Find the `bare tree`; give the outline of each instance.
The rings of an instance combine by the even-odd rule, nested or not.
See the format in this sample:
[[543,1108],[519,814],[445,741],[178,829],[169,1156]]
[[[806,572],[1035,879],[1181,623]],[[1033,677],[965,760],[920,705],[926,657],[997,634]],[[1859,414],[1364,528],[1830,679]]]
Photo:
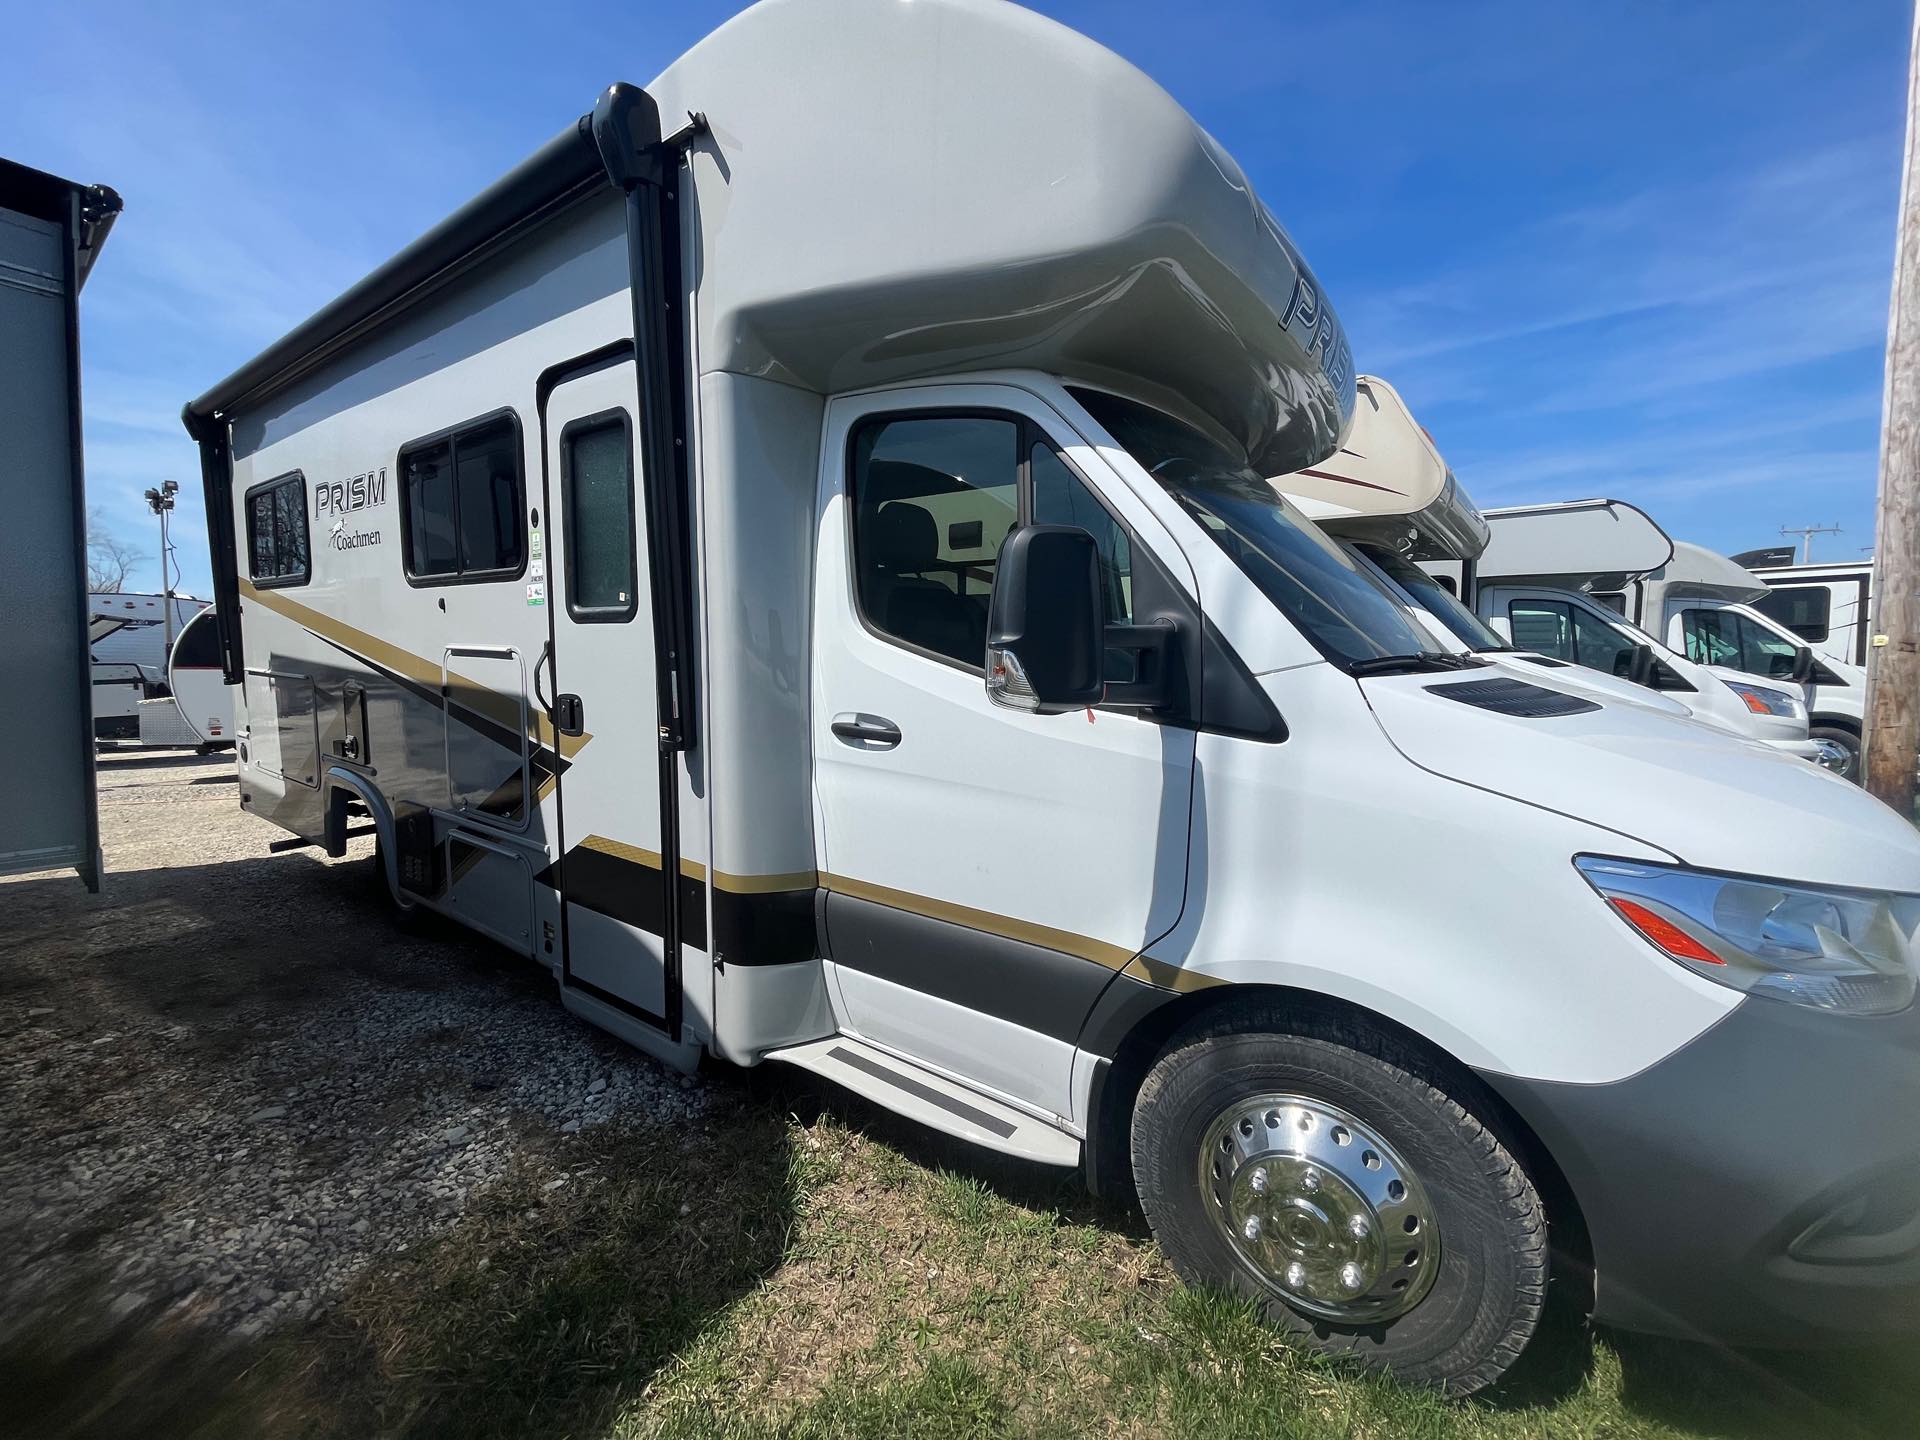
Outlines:
[[109,593],[123,590],[134,570],[149,557],[137,547],[109,532],[99,508],[93,506],[88,512],[87,555],[88,588],[91,593]]

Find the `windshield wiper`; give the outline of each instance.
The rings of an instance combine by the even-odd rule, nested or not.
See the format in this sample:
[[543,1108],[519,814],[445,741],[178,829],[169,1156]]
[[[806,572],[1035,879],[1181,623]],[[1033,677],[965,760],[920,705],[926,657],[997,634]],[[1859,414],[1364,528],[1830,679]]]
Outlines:
[[1434,651],[1421,651],[1412,653],[1374,657],[1354,662],[1347,667],[1350,674],[1358,677],[1415,672],[1425,670],[1454,670],[1477,667],[1483,663],[1469,657]]

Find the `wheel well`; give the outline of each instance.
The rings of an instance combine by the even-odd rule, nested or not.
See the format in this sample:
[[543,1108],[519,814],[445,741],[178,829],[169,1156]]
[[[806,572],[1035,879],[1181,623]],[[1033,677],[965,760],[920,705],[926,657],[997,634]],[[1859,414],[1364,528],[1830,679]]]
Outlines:
[[1858,737],[1862,731],[1861,723],[1850,717],[1816,712],[1810,717],[1811,723],[1826,728],[1843,730]]
[[1282,1000],[1303,1017],[1335,1017],[1359,1021],[1422,1053],[1461,1084],[1460,1099],[1469,1102],[1516,1153],[1539,1192],[1547,1212],[1556,1277],[1570,1285],[1583,1309],[1591,1311],[1593,1266],[1590,1235],[1576,1195],[1547,1147],[1519,1114],[1457,1058],[1405,1025],[1358,1004],[1320,993],[1281,986],[1237,984],[1211,987],[1173,998],[1148,1014],[1129,1031],[1096,1081],[1088,1127],[1087,1184],[1098,1196],[1137,1208],[1131,1168],[1131,1118],[1140,1087],[1174,1035],[1200,1016],[1262,1000]]

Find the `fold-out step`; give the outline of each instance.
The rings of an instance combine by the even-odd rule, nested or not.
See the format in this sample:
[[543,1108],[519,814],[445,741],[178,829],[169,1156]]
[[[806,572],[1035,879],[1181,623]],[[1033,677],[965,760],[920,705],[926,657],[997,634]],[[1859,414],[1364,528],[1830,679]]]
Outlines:
[[769,1052],[766,1058],[791,1064],[822,1076],[881,1105],[929,1127],[985,1147],[1041,1163],[1070,1167],[1079,1163],[1082,1142],[1045,1122],[845,1035],[831,1038]]

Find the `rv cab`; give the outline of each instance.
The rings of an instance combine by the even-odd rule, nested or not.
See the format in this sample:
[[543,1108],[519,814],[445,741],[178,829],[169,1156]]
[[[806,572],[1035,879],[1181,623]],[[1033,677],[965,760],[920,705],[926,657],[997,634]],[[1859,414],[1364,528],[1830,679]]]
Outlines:
[[1532,1338],[1555,1266],[1594,1276],[1594,1313],[1612,1324],[1731,1340],[1849,1338],[1894,1327],[1920,1297],[1911,1257],[1888,1246],[1920,1201],[1885,1178],[1913,1161],[1920,834],[1859,790],[1793,758],[1532,668],[1439,648],[1394,585],[1267,483],[1333,458],[1356,422],[1353,360],[1333,302],[1233,159],[1147,76],[1082,36],[1012,5],[966,0],[816,0],[748,9],[642,87],[616,83],[522,167],[185,408],[206,484],[222,675],[233,687],[241,805],[335,856],[365,823],[393,906],[442,913],[544,968],[565,1007],[672,1066],[790,1064],[969,1143],[1080,1171],[1094,1188],[1134,1196],[1181,1277],[1242,1295],[1298,1341],[1454,1394],[1491,1385]]

